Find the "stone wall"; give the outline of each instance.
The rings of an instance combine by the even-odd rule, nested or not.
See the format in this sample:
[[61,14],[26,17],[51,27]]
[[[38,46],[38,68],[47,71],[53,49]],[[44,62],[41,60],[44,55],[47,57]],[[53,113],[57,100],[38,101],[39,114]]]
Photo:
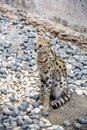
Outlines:
[[20,9],[23,8],[28,11],[32,12],[33,13],[39,14],[40,16],[45,17],[49,19],[54,20],[57,22],[59,22],[65,25],[65,26],[69,26],[74,28],[76,30],[82,32],[87,32],[87,0],[45,0],[47,1],[43,0],[1,0],[2,3],[11,4],[13,6],[20,8]]

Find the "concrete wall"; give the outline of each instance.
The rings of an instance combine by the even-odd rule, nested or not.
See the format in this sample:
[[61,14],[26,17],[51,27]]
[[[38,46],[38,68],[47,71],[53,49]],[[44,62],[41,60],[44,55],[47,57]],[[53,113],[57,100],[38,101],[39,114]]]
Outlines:
[[83,31],[83,32],[87,31],[87,0],[0,0],[3,4],[4,3],[10,4],[17,7],[21,9],[22,7],[28,11],[32,11],[31,12],[39,14],[41,16],[45,17],[49,19],[55,20],[56,22],[60,22],[65,25],[67,25],[74,28],[76,30]]

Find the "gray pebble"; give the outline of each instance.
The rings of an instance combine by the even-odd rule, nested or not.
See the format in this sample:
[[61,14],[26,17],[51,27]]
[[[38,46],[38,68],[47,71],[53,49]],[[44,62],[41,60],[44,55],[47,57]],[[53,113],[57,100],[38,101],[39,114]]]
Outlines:
[[81,128],[81,124],[77,123],[76,123],[72,126],[76,129],[80,129]]
[[35,124],[39,124],[39,120],[35,119],[33,119],[33,123]]
[[20,77],[21,79],[21,74],[20,73],[16,73],[15,77],[19,79]]
[[17,71],[17,66],[13,65],[10,69],[13,71]]
[[29,66],[32,67],[36,64],[35,63],[34,61],[29,61]]
[[27,102],[24,102],[17,108],[21,111],[26,111],[27,107],[29,106]]
[[82,82],[84,83],[81,83],[81,87],[86,87],[87,86],[86,82]]
[[10,126],[10,123],[9,122],[5,122],[4,121],[3,126],[8,127]]
[[44,116],[48,116],[49,114],[49,112],[44,110],[42,112],[43,117]]
[[25,130],[29,127],[28,126],[27,124],[23,124],[22,127],[23,130]]
[[0,74],[4,74],[8,75],[7,71],[6,70],[1,68],[0,70]]
[[8,115],[3,115],[2,120],[4,120],[9,119]]
[[14,102],[15,101],[15,97],[13,95],[9,98],[11,102]]
[[27,124],[32,124],[33,120],[29,118],[27,119],[26,119],[23,121]]
[[28,130],[32,130],[29,128],[25,129]]
[[0,114],[0,122],[2,122],[2,120],[3,114]]
[[10,111],[6,106],[4,109],[3,107],[3,114],[6,115],[10,116],[11,112]]
[[39,107],[39,103],[38,102],[34,102],[33,101],[32,106],[35,108]]
[[67,54],[72,54],[72,50],[67,48],[66,50],[65,50]]
[[0,51],[3,51],[4,49],[4,47],[2,46],[0,46]]
[[86,124],[87,123],[86,119],[85,119],[82,117],[78,117],[77,120],[80,124]]
[[39,115],[35,114],[29,116],[31,117],[29,118],[34,119],[39,119],[41,117]]
[[5,95],[7,95],[7,90],[5,89],[0,89],[1,93]]
[[19,111],[16,107],[12,112],[11,116],[16,117],[19,115]]
[[39,94],[33,96],[29,97],[35,99],[33,100],[38,100],[39,98]]
[[6,127],[6,130],[12,130],[12,127],[10,125]]
[[57,129],[53,129],[56,130],[63,130],[60,128],[55,128]]
[[87,70],[85,69],[82,70],[83,75],[87,75]]
[[19,24],[19,20],[17,19],[15,19],[11,22],[15,25]]
[[11,127],[13,128],[17,127],[17,122],[13,121],[11,121]]
[[40,123],[40,128],[45,128],[46,127],[44,123],[42,123],[44,122]]
[[75,90],[76,88],[76,86],[72,84],[71,84],[67,87],[69,87],[69,89]]
[[18,125],[21,126],[25,123],[22,119],[18,119],[17,122]]
[[3,129],[3,126],[0,121],[0,129]]
[[65,120],[63,123],[64,126],[70,126],[71,124],[72,123],[68,120]]

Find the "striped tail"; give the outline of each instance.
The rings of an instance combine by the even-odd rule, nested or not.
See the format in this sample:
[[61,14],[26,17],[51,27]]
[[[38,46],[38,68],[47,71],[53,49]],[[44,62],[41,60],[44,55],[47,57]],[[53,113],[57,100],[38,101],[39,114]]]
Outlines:
[[65,95],[61,97],[57,100],[52,101],[51,104],[54,110],[55,109],[56,109],[62,106],[68,101],[70,100],[71,96],[71,94],[67,94],[69,95]]

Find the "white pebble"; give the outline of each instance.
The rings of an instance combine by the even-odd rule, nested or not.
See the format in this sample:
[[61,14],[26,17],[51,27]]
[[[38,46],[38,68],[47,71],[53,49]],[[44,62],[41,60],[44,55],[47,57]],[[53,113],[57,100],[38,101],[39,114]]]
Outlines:
[[75,91],[78,95],[82,95],[83,93],[83,91],[81,90],[75,90]]
[[83,90],[83,94],[86,95],[87,95],[87,90]]
[[34,109],[35,113],[39,113],[40,111],[40,109],[38,108],[36,108]]

